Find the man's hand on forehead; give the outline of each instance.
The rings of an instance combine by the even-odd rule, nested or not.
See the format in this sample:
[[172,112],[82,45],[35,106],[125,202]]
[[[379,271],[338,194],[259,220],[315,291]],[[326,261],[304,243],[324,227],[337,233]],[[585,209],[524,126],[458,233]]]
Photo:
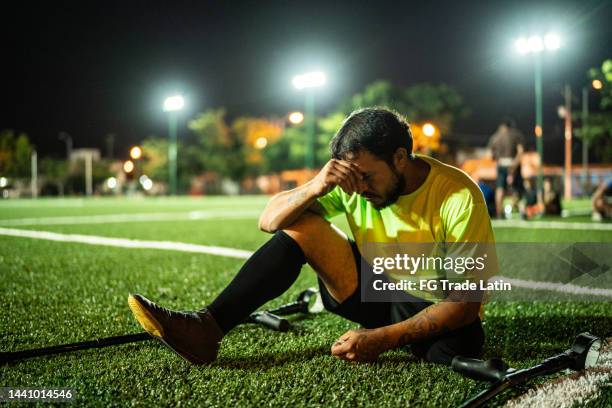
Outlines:
[[363,177],[358,165],[353,161],[337,159],[330,159],[313,180],[313,187],[316,196],[321,196],[327,193],[336,186],[340,186],[347,194],[360,193],[363,188]]
[[359,193],[361,190],[361,184],[363,180],[362,174],[358,165],[358,164],[353,161],[347,160],[336,160],[336,163],[339,165],[338,170],[340,170],[344,176],[343,182],[338,183],[344,191],[348,194],[352,194],[355,192]]

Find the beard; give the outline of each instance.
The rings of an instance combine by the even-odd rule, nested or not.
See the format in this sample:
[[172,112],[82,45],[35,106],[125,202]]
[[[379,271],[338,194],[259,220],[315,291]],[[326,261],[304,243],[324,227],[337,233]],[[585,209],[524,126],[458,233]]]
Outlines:
[[406,181],[404,175],[392,169],[394,176],[393,184],[387,191],[382,198],[383,198],[383,202],[380,204],[372,204],[375,209],[380,210],[385,208],[396,202],[405,189]]

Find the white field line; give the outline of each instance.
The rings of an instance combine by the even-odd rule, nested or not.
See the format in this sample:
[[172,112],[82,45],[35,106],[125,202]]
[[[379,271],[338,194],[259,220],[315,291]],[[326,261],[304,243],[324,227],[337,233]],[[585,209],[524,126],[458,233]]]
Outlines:
[[201,210],[203,211],[155,213],[134,213],[98,215],[68,216],[45,217],[12,219],[0,220],[0,226],[19,226],[42,225],[64,225],[119,223],[132,222],[169,221],[192,220],[210,219],[247,218],[253,218],[258,217],[261,211],[253,210]]
[[[139,249],[156,249],[209,254],[243,259],[247,259],[252,255],[251,251],[222,247],[193,244],[171,241],[154,241],[73,234],[65,234],[43,231],[28,230],[5,228],[0,227],[0,235],[65,242]],[[544,290],[565,293],[608,297],[612,298],[612,290],[548,282],[543,282],[515,279],[497,275],[494,280],[502,280],[516,287],[538,290]]]
[[34,200],[29,198],[21,199],[0,200],[0,210],[6,208],[59,208],[64,207],[68,208],[73,207],[107,207],[113,205],[135,204],[139,206],[156,206],[168,204],[188,207],[196,205],[243,205],[260,203],[264,204],[269,197],[264,195],[242,195],[240,196],[212,196],[190,197],[132,197],[128,198],[114,197],[74,198],[39,198]]
[[550,229],[573,230],[595,230],[612,231],[612,223],[603,223],[573,222],[549,221],[537,221],[515,220],[492,220],[492,225],[496,228],[513,228],[536,229]]
[[577,405],[581,406],[599,396],[603,387],[610,387],[610,381],[612,378],[612,350],[610,346],[612,343],[612,338],[607,338],[607,346],[603,347],[598,362],[595,367],[576,373],[552,380],[536,388],[530,389],[527,393],[507,402],[504,407],[513,408],[539,407],[552,408],[569,408]]
[[199,245],[179,242],[165,241],[150,241],[131,239],[118,238],[73,234],[64,234],[42,231],[23,230],[19,229],[0,228],[0,235],[48,240],[53,241],[117,247],[126,248],[151,249],[169,250],[185,252],[200,253],[223,256],[242,259],[248,259],[253,253],[248,251],[224,247]]
[[[260,216],[260,210],[202,210],[198,211],[169,213],[135,213],[96,215],[70,216],[43,217],[0,220],[0,226],[55,225],[89,224],[110,223],[161,221],[188,220],[219,218],[248,218]],[[578,230],[595,230],[612,231],[612,224],[604,223],[571,222],[545,221],[503,220],[493,220],[492,223],[495,228],[547,229]]]
[[585,295],[609,297],[612,298],[612,289],[585,287],[579,286],[572,284],[551,282],[535,281],[504,277],[505,276],[495,276],[491,281],[503,281],[509,283],[514,287],[536,290],[543,290],[578,295]]

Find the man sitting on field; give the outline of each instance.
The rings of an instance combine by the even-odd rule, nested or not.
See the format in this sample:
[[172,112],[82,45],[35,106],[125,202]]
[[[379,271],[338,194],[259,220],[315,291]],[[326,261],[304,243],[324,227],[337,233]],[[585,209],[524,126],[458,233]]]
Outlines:
[[[360,324],[363,328],[346,332],[331,347],[332,356],[351,361],[374,361],[385,351],[409,345],[413,353],[431,362],[449,364],[455,355],[476,357],[481,353],[484,335],[479,315],[480,299],[467,299],[457,292],[447,293],[445,297],[427,292],[412,292],[413,302],[362,302],[359,274],[364,243],[438,243],[493,242],[493,234],[486,204],[477,185],[463,172],[429,157],[412,155],[412,137],[408,123],[396,113],[383,108],[367,108],[351,113],[331,142],[332,158],[312,180],[302,186],[273,196],[259,218],[259,229],[274,235],[247,260],[233,280],[211,304],[197,312],[176,312],[161,307],[139,295],[129,295],[129,306],[142,327],[188,361],[198,364],[209,363],[216,359],[223,336],[266,302],[283,294],[294,282],[306,261],[316,271],[323,303],[327,310]],[[328,220],[344,212],[348,220],[354,240],[350,239]]]

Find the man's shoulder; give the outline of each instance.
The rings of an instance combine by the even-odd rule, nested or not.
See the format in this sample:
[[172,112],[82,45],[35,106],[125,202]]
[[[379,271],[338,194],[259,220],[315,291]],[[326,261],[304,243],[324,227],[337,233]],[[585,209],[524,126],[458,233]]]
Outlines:
[[466,187],[474,187],[478,188],[476,184],[466,172],[457,167],[440,161],[434,158],[427,156],[419,156],[427,163],[430,165],[431,169],[434,173],[433,174],[432,182],[441,182],[450,183]]
[[431,179],[432,187],[438,191],[447,199],[469,200],[475,202],[483,200],[481,190],[472,178],[462,170],[454,166],[442,162],[431,157],[423,156],[422,158],[430,165],[433,172]]

